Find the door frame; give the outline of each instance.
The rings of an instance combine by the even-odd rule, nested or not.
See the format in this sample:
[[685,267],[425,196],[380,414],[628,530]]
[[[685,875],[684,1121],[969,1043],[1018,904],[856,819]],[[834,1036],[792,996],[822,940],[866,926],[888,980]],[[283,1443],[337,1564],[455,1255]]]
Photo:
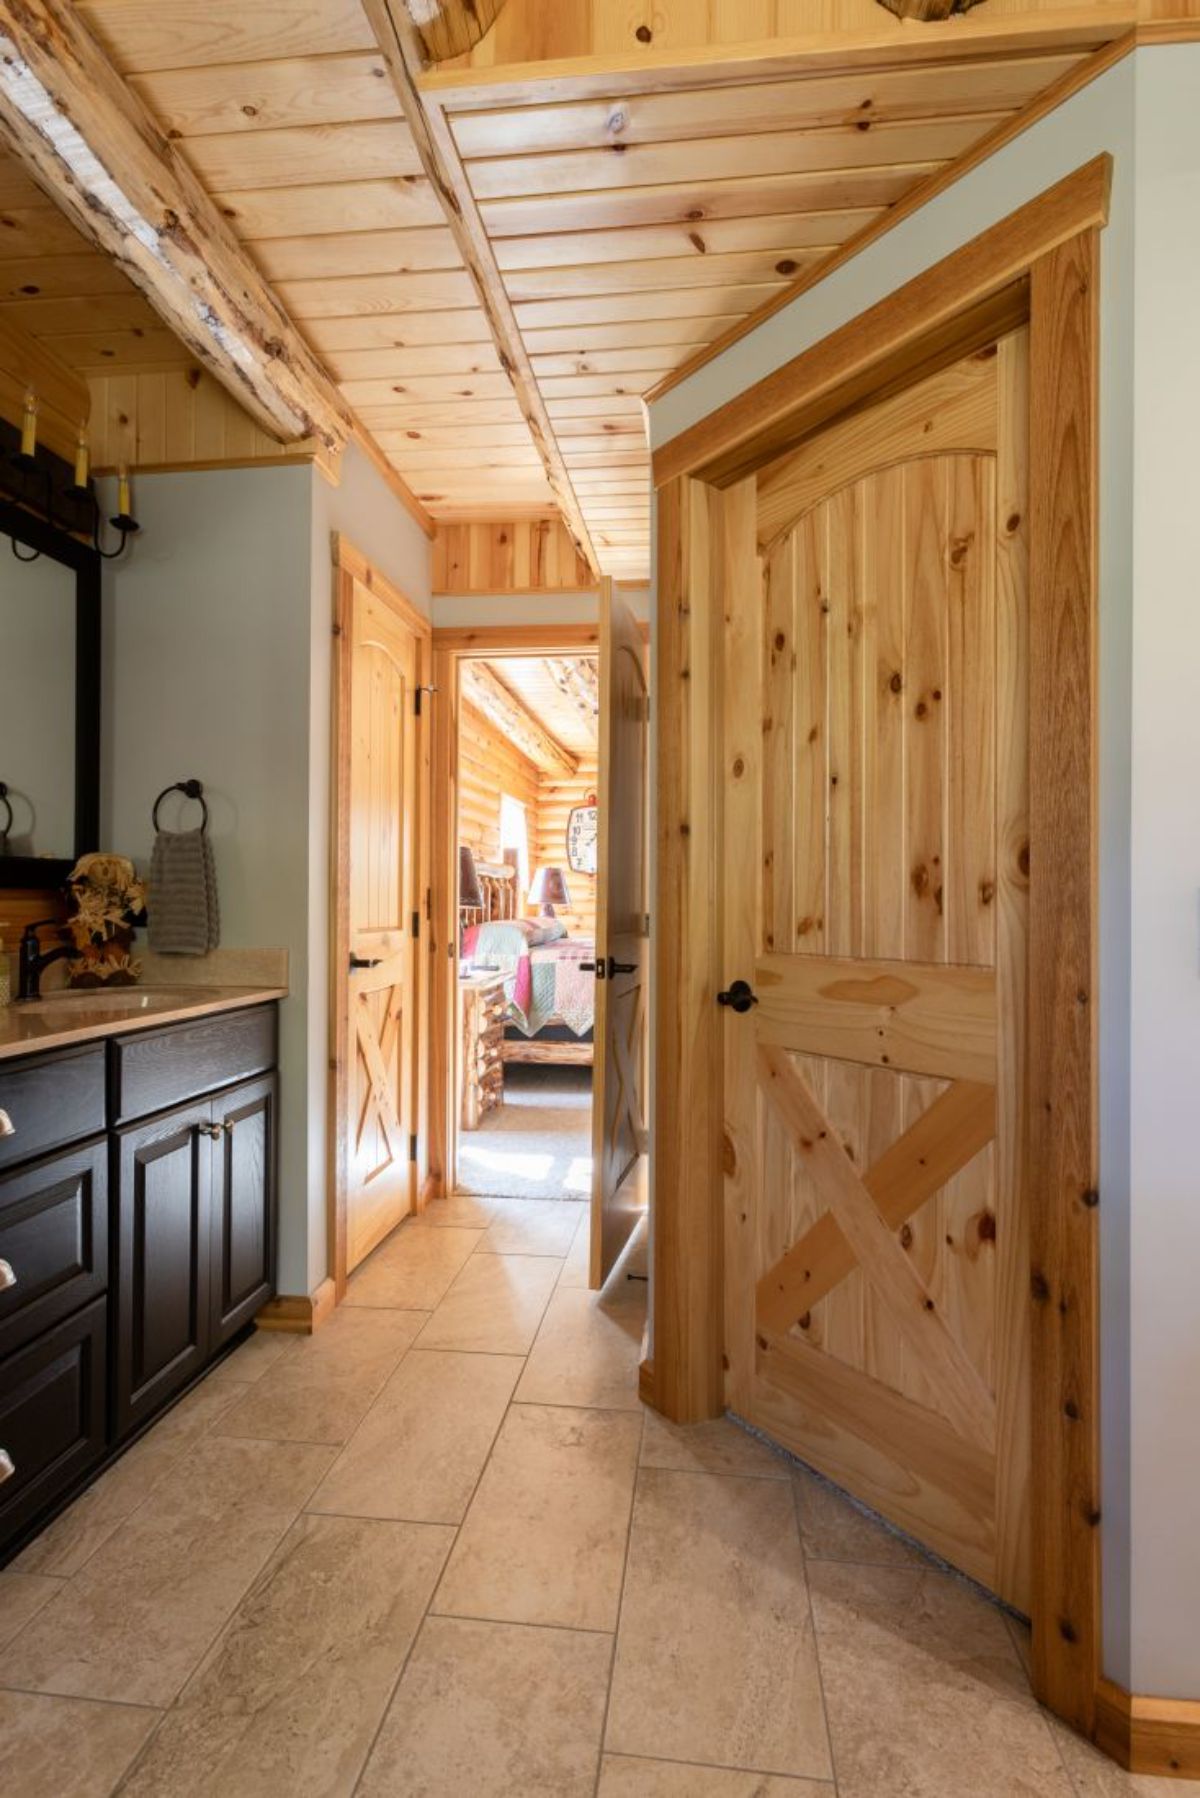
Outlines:
[[1094,1733],[1100,1662],[1097,1022],[1097,448],[1099,233],[1107,221],[1112,158],[1099,156],[660,448],[654,456],[658,528],[657,651],[652,675],[659,738],[655,854],[659,918],[655,1023],[653,1338],[650,1402],[675,1421],[695,1421],[724,1411],[724,1016],[714,999],[724,980],[724,791],[737,778],[736,745],[723,742],[722,643],[726,617],[736,614],[739,582],[756,579],[753,492],[756,471],[839,417],[886,398],[1026,322],[1030,332],[1029,598],[1030,764],[1040,772],[1030,802],[1028,1142],[1026,1167],[1031,1219],[1033,1682],[1038,1698],[1077,1729]]
[[600,652],[598,622],[437,628],[432,633],[432,682],[434,688],[431,803],[432,837],[429,1080],[427,1105],[428,1169],[421,1201],[452,1195],[457,1185],[457,1107],[459,1087],[457,1011],[458,943],[458,763],[459,672],[462,661],[495,655],[527,655]]
[[[430,684],[432,624],[392,582],[340,533],[331,538],[333,570],[333,657],[331,743],[329,1046],[329,1103],[327,1205],[328,1258],[336,1305],[341,1303],[347,1286],[347,1203],[350,1132],[349,1095],[349,897],[351,744],[345,724],[349,717],[353,668],[354,587],[358,583],[384,602],[417,637],[418,684],[424,690]],[[413,1062],[413,1114],[417,1130],[417,1189],[420,1194],[428,1161],[428,1131],[422,1128],[430,1076],[429,1037],[430,982],[419,946],[413,961],[415,990],[410,1023],[415,1036]],[[423,706],[417,720],[417,891],[426,895],[425,920],[429,918],[430,864],[430,736],[427,707]],[[432,931],[426,921],[422,931],[428,952],[432,953]]]

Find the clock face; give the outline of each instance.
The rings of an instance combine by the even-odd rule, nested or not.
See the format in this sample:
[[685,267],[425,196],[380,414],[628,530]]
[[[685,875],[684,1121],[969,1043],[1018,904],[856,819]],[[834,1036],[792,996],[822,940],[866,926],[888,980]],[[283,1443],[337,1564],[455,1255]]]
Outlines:
[[567,826],[567,857],[569,869],[574,872],[594,876],[597,872],[598,808],[594,801],[586,805],[573,808],[569,814]]

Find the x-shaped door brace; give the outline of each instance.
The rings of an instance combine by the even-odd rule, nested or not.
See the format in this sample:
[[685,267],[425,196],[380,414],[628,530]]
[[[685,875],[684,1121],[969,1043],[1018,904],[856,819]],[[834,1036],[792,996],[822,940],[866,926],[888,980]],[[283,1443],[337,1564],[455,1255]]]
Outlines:
[[396,1111],[385,1059],[390,1029],[393,1034],[399,1027],[399,1018],[394,1006],[395,988],[388,992],[382,1025],[377,1032],[370,1014],[367,994],[358,994],[358,1003],[354,1008],[357,1040],[367,1076],[367,1100],[360,1115],[359,1141],[366,1121],[374,1108],[393,1161],[401,1160],[407,1153],[400,1119]]
[[987,1446],[995,1442],[995,1399],[936,1306],[935,1300],[895,1234],[899,1227],[994,1137],[996,1126],[995,1087],[956,1081],[863,1176],[859,1174],[829,1118],[783,1048],[758,1045],[758,1083],[830,1208],[758,1282],[755,1311],[760,1328],[781,1336],[858,1265],[905,1340],[913,1346],[948,1418],[966,1437]]
[[615,1099],[612,1144],[615,1151],[623,1114],[627,1115],[632,1138],[637,1154],[645,1153],[648,1145],[648,1133],[645,1125],[637,1076],[633,1060],[631,1045],[638,1032],[641,1014],[642,990],[640,985],[632,990],[632,1015],[627,1038],[614,1007],[610,1013],[610,1032],[616,1061],[619,1089]]

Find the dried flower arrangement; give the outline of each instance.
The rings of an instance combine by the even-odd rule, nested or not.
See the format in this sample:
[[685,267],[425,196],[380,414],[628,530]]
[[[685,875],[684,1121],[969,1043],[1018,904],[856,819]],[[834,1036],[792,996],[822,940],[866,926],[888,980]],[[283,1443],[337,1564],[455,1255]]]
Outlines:
[[68,880],[73,910],[67,921],[67,930],[79,954],[67,963],[69,982],[72,987],[123,986],[135,984],[141,973],[141,964],[130,956],[134,927],[144,913],[146,891],[131,861],[118,855],[95,853],[80,857]]

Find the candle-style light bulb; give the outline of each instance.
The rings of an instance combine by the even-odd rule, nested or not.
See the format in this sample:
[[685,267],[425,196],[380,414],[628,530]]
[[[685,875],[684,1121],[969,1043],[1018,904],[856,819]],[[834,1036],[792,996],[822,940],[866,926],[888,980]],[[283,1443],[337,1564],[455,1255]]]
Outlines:
[[118,516],[123,518],[131,516],[131,497],[130,484],[127,465],[123,462],[119,465],[118,474],[118,487],[117,510]]
[[78,434],[74,466],[74,485],[76,489],[82,490],[86,488],[88,483],[90,458],[88,441],[85,427],[81,424]]
[[32,458],[36,453],[38,401],[33,389],[28,389],[25,396],[21,440],[21,456]]

